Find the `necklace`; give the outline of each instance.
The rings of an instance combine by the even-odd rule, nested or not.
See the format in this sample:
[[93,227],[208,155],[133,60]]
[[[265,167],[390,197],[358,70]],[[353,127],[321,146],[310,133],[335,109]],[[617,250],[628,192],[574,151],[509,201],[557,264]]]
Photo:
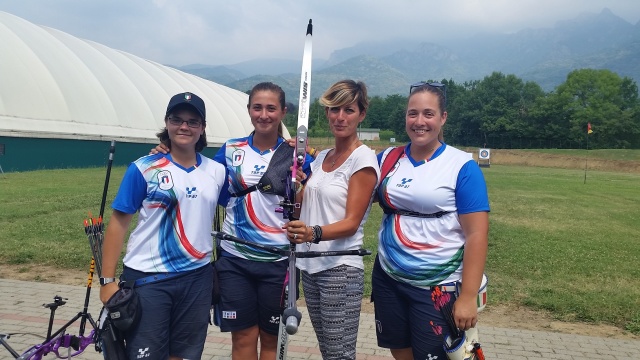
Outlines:
[[335,167],[334,166],[336,162],[346,151],[344,151],[338,156],[334,157],[334,159],[331,163],[331,167]]
[[331,164],[332,169],[335,165],[335,164],[342,156],[343,155],[351,150],[352,146],[358,142],[359,140],[356,139],[347,149],[340,153],[340,155],[335,155],[335,148],[334,151],[334,158],[331,163]]

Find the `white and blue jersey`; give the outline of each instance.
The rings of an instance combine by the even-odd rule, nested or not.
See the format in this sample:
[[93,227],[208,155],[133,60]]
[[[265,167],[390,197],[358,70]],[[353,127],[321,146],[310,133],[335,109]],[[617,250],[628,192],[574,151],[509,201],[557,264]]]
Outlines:
[[112,206],[114,210],[129,214],[139,213],[137,225],[129,237],[126,254],[123,261],[124,265],[135,270],[148,273],[167,272],[181,272],[195,269],[210,263],[213,246],[211,231],[216,207],[225,182],[225,167],[197,153],[197,163],[193,168],[187,169],[173,162],[170,155],[157,154],[142,157],[129,165]]
[[[445,211],[449,212],[441,217],[425,218],[394,214],[384,214],[379,233],[378,256],[382,267],[393,279],[420,287],[426,287],[461,280],[465,239],[459,220],[459,214],[489,211],[489,204],[486,185],[482,172],[470,154],[443,143],[428,161],[416,161],[410,157],[409,151],[411,144],[407,145],[403,154],[394,167],[382,181],[377,193],[380,204],[391,209],[410,211],[423,214],[432,214]],[[380,165],[391,149],[387,149],[378,155]]]
[[[276,212],[283,198],[273,194],[265,194],[257,190],[242,196],[226,198],[220,202],[223,204],[228,200],[225,219],[222,231],[239,238],[265,245],[279,247],[287,251],[290,243],[286,236],[286,232],[282,227],[286,221],[281,213]],[[287,146],[283,139],[279,138],[275,147],[262,152],[253,145],[253,135],[241,138],[230,139],[222,146],[214,157],[214,160],[226,165],[228,172],[228,180],[229,194],[237,193],[259,183],[267,169],[275,151],[280,145]],[[224,250],[231,255],[254,261],[279,261],[286,257],[242,244],[229,241],[222,241],[221,245]],[[303,170],[308,174],[313,158],[307,155]]]

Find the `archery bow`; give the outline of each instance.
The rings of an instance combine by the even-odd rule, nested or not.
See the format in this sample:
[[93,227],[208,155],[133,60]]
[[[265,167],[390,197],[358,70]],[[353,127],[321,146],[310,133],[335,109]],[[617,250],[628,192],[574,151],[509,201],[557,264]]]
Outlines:
[[[293,155],[293,163],[291,175],[287,181],[286,191],[288,199],[284,199],[282,205],[283,217],[291,220],[295,220],[294,211],[301,205],[296,203],[296,195],[295,186],[297,169],[302,167],[305,162],[308,131],[308,121],[311,78],[312,40],[312,21],[310,18],[307,28],[303,55],[299,101],[297,131],[295,141],[295,149]],[[277,359],[282,360],[286,358],[288,335],[296,334],[302,314],[296,308],[297,290],[295,255],[295,244],[292,243],[289,257],[288,282],[286,289],[287,305],[281,316],[278,336],[277,353]]]

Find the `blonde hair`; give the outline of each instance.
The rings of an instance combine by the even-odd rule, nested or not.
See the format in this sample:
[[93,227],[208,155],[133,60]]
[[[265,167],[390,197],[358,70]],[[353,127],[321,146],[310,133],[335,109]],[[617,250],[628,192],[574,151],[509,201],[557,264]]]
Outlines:
[[327,90],[325,92],[319,100],[321,105],[327,107],[339,107],[357,102],[357,104],[361,112],[368,110],[369,102],[367,95],[367,90],[366,86],[363,82],[346,79],[339,81],[334,84]]

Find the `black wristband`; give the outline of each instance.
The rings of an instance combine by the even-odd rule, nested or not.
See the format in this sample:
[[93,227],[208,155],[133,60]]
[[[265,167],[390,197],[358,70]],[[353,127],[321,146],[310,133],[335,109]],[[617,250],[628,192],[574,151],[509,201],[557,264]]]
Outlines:
[[115,282],[116,282],[116,278],[115,277],[107,278],[100,277],[99,280],[100,285],[103,286],[110,283]]
[[312,242],[316,244],[317,244],[321,241],[322,237],[322,229],[319,225],[315,225],[314,227],[313,225],[313,231]]

